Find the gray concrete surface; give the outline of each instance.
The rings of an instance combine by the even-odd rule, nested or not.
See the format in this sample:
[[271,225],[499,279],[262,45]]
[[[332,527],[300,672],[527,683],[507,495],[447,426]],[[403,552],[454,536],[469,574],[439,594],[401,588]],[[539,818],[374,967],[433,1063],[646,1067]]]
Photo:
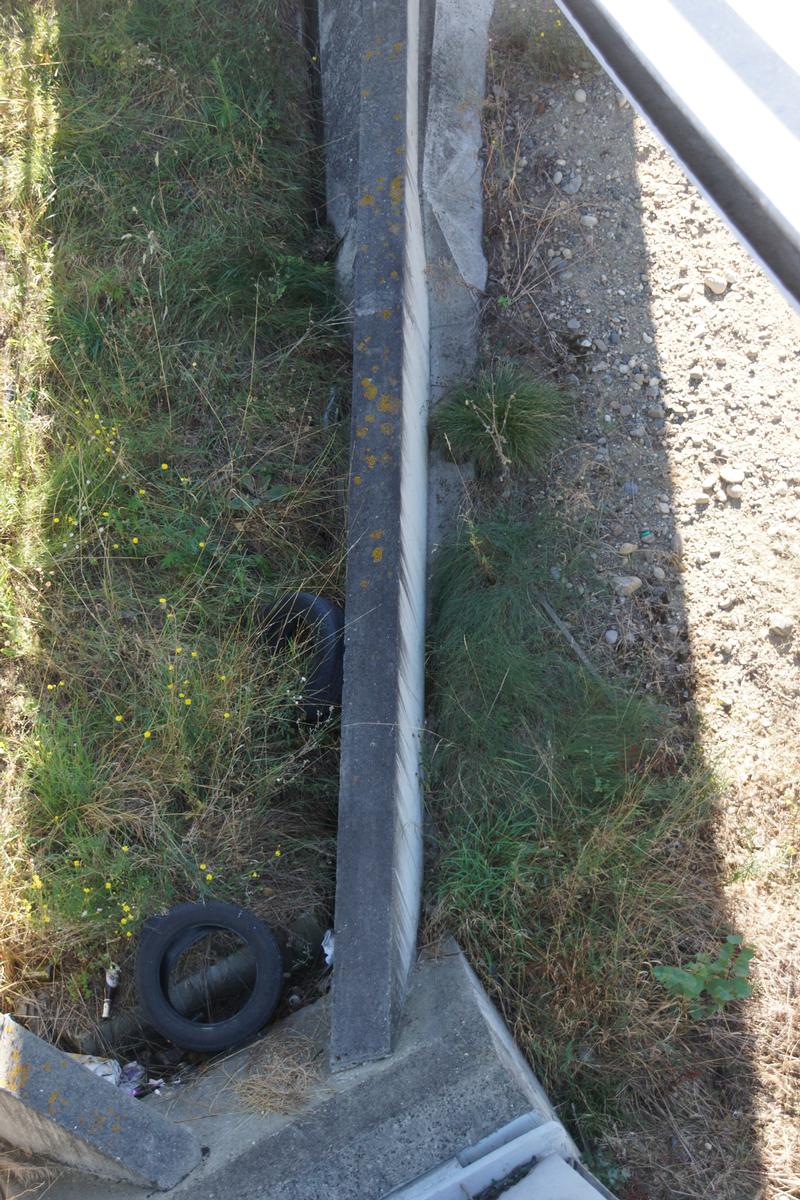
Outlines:
[[[323,69],[323,94],[332,95],[337,77],[332,65],[359,78],[358,150],[353,325],[353,383],[347,543],[346,614],[335,925],[336,959],[333,987],[332,1052],[336,1068],[389,1055],[415,949],[421,878],[421,793],[419,775],[419,732],[423,724],[424,615],[427,469],[427,299],[416,171],[418,153],[417,4],[372,0],[361,5],[356,54],[351,29],[340,22],[331,23]],[[328,102],[328,128],[350,127],[351,109]],[[335,180],[346,177],[350,159],[330,166]]]
[[482,171],[479,156],[482,144],[481,111],[484,97],[488,28],[494,0],[436,0],[428,52],[428,80],[422,178],[423,207],[431,315],[431,389],[434,402],[451,386],[471,373],[477,360],[480,301],[487,279],[487,266],[482,246]]
[[4,1016],[0,1030],[0,1138],[20,1150],[42,1155],[53,1161],[77,1167],[110,1180],[123,1180],[159,1190],[170,1189],[196,1167],[201,1157],[200,1145],[188,1128],[173,1124],[156,1110],[140,1104],[16,1023],[10,1016]]
[[[554,1120],[555,1113],[457,948],[451,942],[440,957],[426,959],[416,967],[392,1058],[331,1074],[328,1064],[329,1004],[326,1000],[295,1014],[266,1037],[300,1033],[317,1045],[321,1076],[304,1109],[294,1117],[262,1117],[241,1112],[235,1085],[257,1061],[258,1044],[207,1068],[193,1084],[141,1104],[191,1128],[209,1152],[199,1168],[170,1194],[206,1200],[374,1200],[448,1160],[522,1114],[531,1113],[531,1127]],[[143,1196],[141,1189],[103,1184],[67,1172],[47,1195],[52,1200],[128,1200]],[[568,1150],[577,1153],[565,1134]]]

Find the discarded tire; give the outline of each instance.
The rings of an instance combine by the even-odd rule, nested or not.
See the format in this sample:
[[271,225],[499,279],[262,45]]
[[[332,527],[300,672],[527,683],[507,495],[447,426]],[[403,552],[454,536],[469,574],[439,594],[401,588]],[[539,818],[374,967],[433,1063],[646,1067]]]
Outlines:
[[287,596],[266,612],[268,640],[276,648],[298,634],[303,626],[314,631],[314,648],[311,664],[300,702],[300,707],[307,720],[317,722],[327,717],[333,708],[341,706],[343,671],[343,641],[344,615],[341,607],[329,599],[309,593],[301,592]]
[[[281,952],[272,931],[249,911],[221,901],[211,901],[205,904],[189,903],[176,906],[165,915],[152,918],[143,925],[140,933],[136,964],[136,984],[140,1003],[150,1024],[165,1038],[182,1049],[209,1052],[216,1052],[237,1046],[260,1030],[273,1014],[279,999],[283,982],[283,964]],[[216,930],[233,934],[246,946],[249,978],[252,982],[248,997],[234,1014],[218,1022],[193,1019],[190,999],[188,1012],[179,1010],[171,999],[170,976],[180,956],[193,945]]]

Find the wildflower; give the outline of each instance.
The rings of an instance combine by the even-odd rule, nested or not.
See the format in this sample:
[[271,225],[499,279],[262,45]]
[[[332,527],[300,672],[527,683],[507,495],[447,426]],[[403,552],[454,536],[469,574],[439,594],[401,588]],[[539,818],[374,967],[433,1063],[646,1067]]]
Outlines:
[[205,548],[206,544],[205,541],[199,541],[197,546],[201,549]]
[[126,903],[125,902],[122,906],[121,905],[122,909],[125,913],[130,913],[131,909],[130,910],[130,905]]
[[206,862],[202,862],[198,864],[200,870],[206,870]]
[[63,680],[59,680],[58,685],[60,687],[61,687],[65,686],[65,682]]
[[191,651],[191,657],[193,658],[197,658],[198,656],[198,652],[196,651]]
[[159,597],[159,601],[158,601],[160,605],[166,605],[167,602],[165,597]]
[[210,882],[213,878],[214,877],[212,872],[207,872],[205,875],[205,879]]
[[56,517],[53,518],[53,524],[57,524],[60,522],[60,518],[56,516]]
[[105,890],[110,891],[112,887],[112,885],[110,881],[105,881],[104,886]]
[[172,663],[168,664],[168,669],[170,672],[174,671],[174,664],[170,664]]
[[173,682],[171,682],[166,685],[168,690],[173,690],[175,686]]
[[281,852],[280,848],[279,848],[275,850],[274,855],[276,857],[280,857],[282,852]]
[[124,853],[128,853],[130,848],[128,844],[123,844],[121,848],[122,852]]
[[123,716],[119,714],[116,714],[114,718],[115,722],[122,722],[123,720]]
[[192,699],[188,696],[185,700],[185,705],[190,706],[192,703]]
[[80,868],[82,864],[81,860],[76,858],[72,860],[72,865],[76,868]]
[[34,873],[32,877],[32,887],[37,890],[41,890],[43,888],[43,884],[41,879],[38,873]]
[[82,890],[85,895],[89,895],[92,891],[92,887],[84,886]]
[[139,488],[138,490],[138,494],[141,495],[145,495],[146,493],[145,489],[143,488]]
[[168,464],[162,461],[161,466],[162,471],[165,471],[169,469]]
[[182,647],[176,645],[175,652],[176,655],[182,653]]
[[143,734],[144,739],[150,739],[151,737],[151,732],[150,730],[146,730]]
[[109,511],[101,511],[101,516],[105,518],[108,518],[110,514]]
[[250,877],[255,879],[259,877],[259,873],[257,871],[253,871],[250,873]]
[[113,549],[119,549],[119,543],[113,543]]
[[126,937],[130,938],[131,936],[132,938],[132,934],[130,930],[126,931]]
[[55,689],[55,685],[51,683],[47,683],[47,690],[53,690]]
[[226,675],[224,674],[219,675],[219,681],[225,681],[226,679]]
[[185,693],[183,692],[178,692],[179,698],[185,698]]
[[230,712],[228,711],[224,711],[223,714],[223,718],[225,719],[229,719],[230,717]]

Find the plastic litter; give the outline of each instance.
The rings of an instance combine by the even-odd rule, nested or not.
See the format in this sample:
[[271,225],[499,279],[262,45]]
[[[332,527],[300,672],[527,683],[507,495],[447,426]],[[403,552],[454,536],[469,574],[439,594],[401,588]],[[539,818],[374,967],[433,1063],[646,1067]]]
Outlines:
[[157,1090],[165,1084],[162,1078],[148,1078],[146,1068],[138,1061],[131,1061],[122,1066],[115,1060],[86,1054],[72,1053],[67,1056],[126,1094],[136,1098],[146,1095]]
[[322,940],[322,948],[326,966],[332,966],[334,955],[334,934],[332,929],[328,929],[325,933]]
[[116,1060],[89,1055],[73,1053],[67,1056],[100,1078],[105,1079],[114,1086],[119,1086],[122,1073],[122,1068]]

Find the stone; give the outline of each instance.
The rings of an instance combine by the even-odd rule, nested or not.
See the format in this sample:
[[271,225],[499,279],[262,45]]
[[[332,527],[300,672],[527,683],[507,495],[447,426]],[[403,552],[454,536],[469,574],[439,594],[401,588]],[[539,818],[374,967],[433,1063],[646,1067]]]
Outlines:
[[733,501],[738,501],[742,499],[744,494],[744,488],[739,484],[731,484],[726,487],[726,495],[728,500]]
[[586,214],[581,217],[581,224],[584,228],[593,229],[597,226],[598,222],[597,216],[592,214]]
[[702,491],[713,492],[717,484],[717,475],[711,474],[704,478],[701,484]]
[[679,531],[675,531],[672,540],[672,549],[675,554],[681,556],[684,551],[684,540],[682,535]]
[[567,327],[569,330],[577,332],[580,331],[582,326],[579,320],[575,318],[570,318],[567,322]]
[[578,88],[574,94],[574,98],[577,103],[581,104],[585,104],[587,100],[587,94],[584,89]]
[[691,284],[686,283],[681,286],[677,294],[680,301],[687,301],[691,298],[693,291]]
[[704,492],[700,492],[694,498],[694,503],[696,507],[703,508],[707,507],[710,503],[710,496]]
[[745,472],[742,468],[732,465],[726,465],[719,469],[719,478],[726,484],[742,484],[745,478]]
[[654,566],[652,572],[653,576],[657,581],[662,582],[666,579],[666,572],[662,567],[658,566]]
[[630,542],[625,542],[619,546],[618,553],[623,556],[628,556],[634,553],[638,547],[634,544]]
[[689,372],[689,379],[690,383],[698,383],[702,381],[704,377],[704,373],[700,367],[693,367]]
[[642,581],[638,576],[619,575],[612,578],[612,585],[616,593],[623,597],[629,597],[635,593],[642,585]]
[[562,189],[563,192],[568,195],[576,195],[581,189],[583,181],[581,175],[577,173],[572,174],[567,182],[563,184]]
[[604,635],[606,643],[613,647],[618,642],[620,634],[617,630],[612,628],[607,630]]
[[782,612],[771,612],[768,617],[769,632],[774,635],[782,637],[787,637],[792,634],[794,626],[794,619],[789,615]]
[[715,295],[723,295],[726,291],[728,287],[728,281],[725,276],[721,272],[711,271],[705,275],[703,280],[705,287]]
[[552,179],[554,184],[558,185],[562,182],[563,178],[563,172],[560,170],[556,170],[553,175]]

